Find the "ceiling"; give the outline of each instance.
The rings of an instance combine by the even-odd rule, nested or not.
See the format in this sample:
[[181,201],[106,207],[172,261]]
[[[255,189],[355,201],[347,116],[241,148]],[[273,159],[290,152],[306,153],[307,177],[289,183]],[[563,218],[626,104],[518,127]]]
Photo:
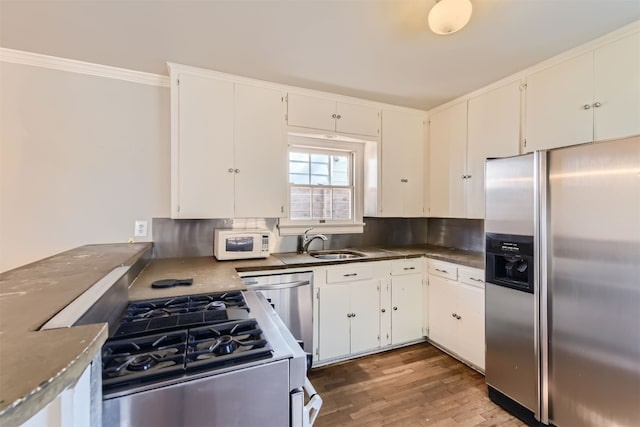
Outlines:
[[460,32],[446,36],[435,35],[427,28],[426,17],[435,0],[168,0],[163,1],[147,0],[0,0],[0,46],[89,62],[166,75],[168,61],[259,79],[427,110],[632,22],[640,19],[640,0],[472,0],[474,11],[469,25]]

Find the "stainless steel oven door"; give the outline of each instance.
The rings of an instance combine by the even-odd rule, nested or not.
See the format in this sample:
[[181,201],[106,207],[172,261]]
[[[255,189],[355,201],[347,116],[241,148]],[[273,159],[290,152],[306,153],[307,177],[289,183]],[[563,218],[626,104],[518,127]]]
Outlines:
[[103,404],[103,427],[139,427],[212,426],[243,427],[247,426],[276,427],[289,426],[290,416],[289,360],[287,359],[183,382],[111,399],[106,395]]

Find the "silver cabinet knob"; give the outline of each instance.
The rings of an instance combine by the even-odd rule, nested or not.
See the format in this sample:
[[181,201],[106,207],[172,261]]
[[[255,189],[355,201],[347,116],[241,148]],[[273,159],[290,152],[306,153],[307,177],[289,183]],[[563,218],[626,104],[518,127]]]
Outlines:
[[337,116],[334,112],[334,114],[332,114],[332,118],[335,118],[333,119],[337,118]]
[[351,318],[351,313],[347,313],[347,317],[350,318]]
[[235,173],[239,173],[241,171],[239,169],[235,169],[234,171]]
[[586,110],[587,110],[591,108],[591,105],[587,104],[586,104],[582,107]]
[[229,168],[228,171],[229,173],[233,173],[234,171],[234,169],[233,168]]
[[341,119],[341,115],[339,114],[335,117],[337,117],[337,119]]
[[393,308],[394,311],[397,311],[398,309],[397,305],[396,307],[395,305]]
[[387,312],[386,311],[386,309],[382,308],[381,311],[383,313]]
[[356,317],[356,314],[354,313],[351,314],[352,317]]
[[460,315],[456,315],[456,319],[460,320],[461,318],[461,316]]
[[600,102],[595,102],[593,105],[593,107],[598,108],[602,105]]

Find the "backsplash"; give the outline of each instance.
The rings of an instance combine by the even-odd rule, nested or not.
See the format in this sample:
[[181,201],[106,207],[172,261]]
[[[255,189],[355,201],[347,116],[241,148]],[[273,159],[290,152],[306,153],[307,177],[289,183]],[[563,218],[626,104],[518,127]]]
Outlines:
[[478,219],[435,218],[429,218],[428,234],[427,243],[435,245],[449,247],[460,249],[480,252],[484,251],[484,220]]
[[[327,235],[328,239],[324,244],[324,249],[339,249],[349,247],[395,246],[423,244],[427,243],[469,250],[483,251],[483,220],[446,219],[434,218],[379,218],[367,217],[363,219],[366,224],[363,234],[343,234]],[[167,218],[154,218],[152,224],[154,247],[154,257],[159,258],[206,256],[213,256],[213,236],[215,228],[265,228],[272,232],[271,252],[276,253],[297,251],[297,236],[288,236],[280,237],[277,231],[277,219],[235,219],[174,220]],[[313,242],[312,249],[321,249],[320,242]]]

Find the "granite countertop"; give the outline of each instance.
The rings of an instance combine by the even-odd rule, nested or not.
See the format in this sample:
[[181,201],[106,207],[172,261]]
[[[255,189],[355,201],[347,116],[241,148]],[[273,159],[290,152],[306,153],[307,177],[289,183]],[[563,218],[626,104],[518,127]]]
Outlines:
[[[230,291],[246,289],[236,270],[247,269],[254,271],[276,268],[281,269],[286,267],[280,260],[272,256],[265,259],[234,261],[218,261],[212,256],[204,257],[153,259],[134,281],[129,289],[129,300],[136,300],[169,297],[182,295]],[[193,277],[193,286],[178,286],[171,288],[152,289],[151,285],[154,281],[162,279],[184,279]]]
[[60,392],[76,381],[98,352],[107,338],[107,324],[97,324],[39,331],[40,327],[61,310],[116,267],[131,265],[152,247],[151,243],[128,244],[86,245],[4,273],[0,273],[0,424],[9,426],[23,423],[54,399]]

